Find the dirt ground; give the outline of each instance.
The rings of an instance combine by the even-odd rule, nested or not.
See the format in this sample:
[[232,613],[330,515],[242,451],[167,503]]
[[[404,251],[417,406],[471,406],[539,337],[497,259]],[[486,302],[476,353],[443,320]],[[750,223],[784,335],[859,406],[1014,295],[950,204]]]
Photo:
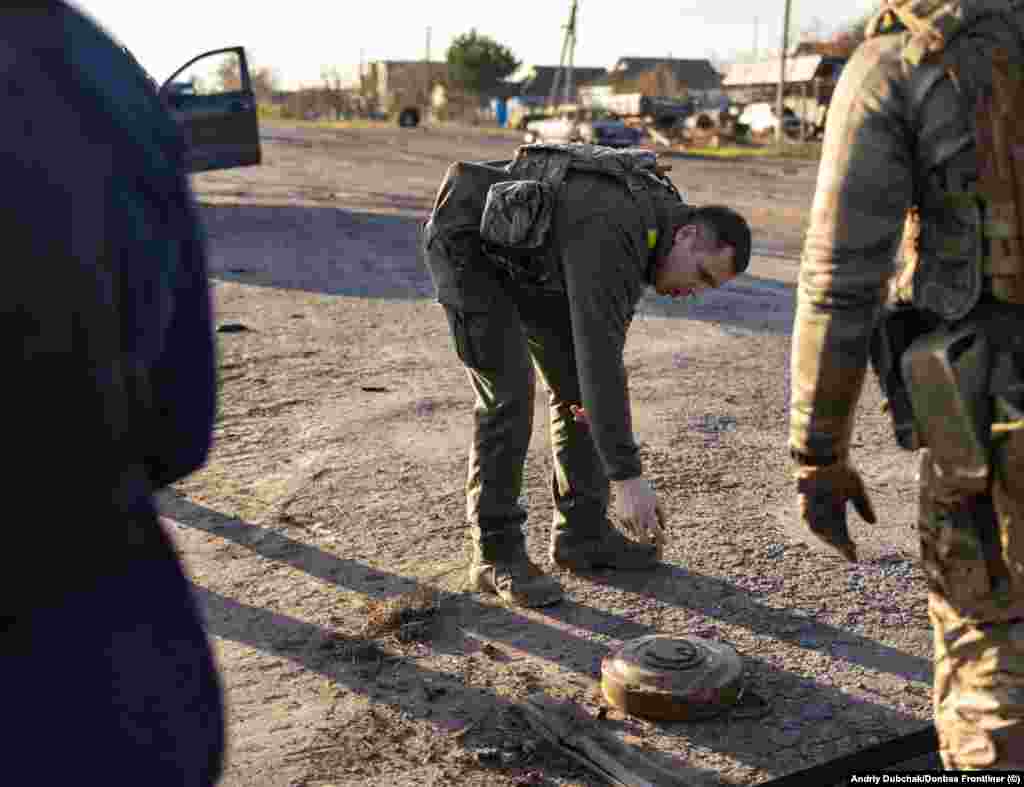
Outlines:
[[[668,516],[670,537],[664,564],[652,572],[561,575],[568,599],[557,607],[523,612],[464,591],[464,474],[471,423],[471,393],[415,250],[415,232],[450,161],[508,159],[517,141],[507,134],[416,129],[306,130],[265,128],[263,166],[195,177],[209,233],[219,346],[220,410],[208,465],[160,499],[202,605],[222,672],[229,713],[229,753],[223,787],[326,787],[330,785],[586,785],[602,783],[532,737],[517,708],[531,691],[572,699],[596,714],[600,660],[625,640],[654,632],[727,640],[745,660],[747,686],[772,704],[767,718],[664,724],[608,713],[605,727],[697,785],[753,785],[918,729],[930,721],[931,644],[913,526],[915,462],[892,442],[874,382],[866,390],[855,438],[855,460],[864,475],[881,521],[873,529],[851,516],[864,558],[853,567],[815,548],[794,526],[786,442],[789,349],[796,263],[817,167],[814,162],[722,162],[675,157],[672,177],[689,202],[733,204],[751,220],[756,237],[750,273],[696,301],[677,304],[650,294],[634,322],[627,349],[635,427],[647,467]],[[541,391],[526,474],[530,552],[543,563],[551,513],[546,411]]]

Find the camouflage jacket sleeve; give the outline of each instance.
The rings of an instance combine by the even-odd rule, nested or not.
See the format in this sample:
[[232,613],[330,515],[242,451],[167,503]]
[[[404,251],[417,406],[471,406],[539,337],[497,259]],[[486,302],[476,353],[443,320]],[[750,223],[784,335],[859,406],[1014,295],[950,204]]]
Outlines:
[[900,39],[891,35],[871,39],[860,46],[845,68],[832,99],[809,226],[801,260],[791,362],[790,448],[808,456],[841,458],[847,455],[854,412],[864,379],[871,330],[889,276],[913,192],[912,132],[906,116],[906,67],[900,57]]
[[646,248],[640,245],[643,227],[624,226],[615,213],[593,216],[566,228],[563,249],[563,263],[570,307],[574,349],[583,405],[588,412],[591,432],[608,477],[613,480],[623,480],[641,475],[642,470],[638,448],[633,435],[627,379],[623,359],[627,331],[637,302],[643,290]]

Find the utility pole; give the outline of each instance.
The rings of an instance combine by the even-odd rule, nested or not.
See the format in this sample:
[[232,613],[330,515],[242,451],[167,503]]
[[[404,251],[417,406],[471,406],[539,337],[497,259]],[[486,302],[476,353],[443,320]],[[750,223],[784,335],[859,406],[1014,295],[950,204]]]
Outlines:
[[366,85],[365,62],[365,50],[360,47],[359,64],[359,81],[360,111],[364,112],[368,110],[368,98],[367,93],[369,92]]
[[422,100],[422,110],[425,118],[432,113],[432,79],[431,50],[431,27],[427,25],[426,30],[425,63],[424,67],[425,77],[425,85],[424,94]]
[[782,48],[780,54],[780,69],[776,100],[776,129],[775,138],[776,144],[781,145],[783,140],[783,118],[786,58],[788,43],[788,33],[790,16],[791,0],[785,0],[785,7],[782,34]]
[[548,99],[548,108],[553,108],[558,105],[559,93],[563,71],[567,72],[564,87],[565,104],[572,94],[574,54],[576,39],[576,28],[577,0],[572,0],[569,21],[565,28],[565,34],[558,68],[553,79],[551,90]]

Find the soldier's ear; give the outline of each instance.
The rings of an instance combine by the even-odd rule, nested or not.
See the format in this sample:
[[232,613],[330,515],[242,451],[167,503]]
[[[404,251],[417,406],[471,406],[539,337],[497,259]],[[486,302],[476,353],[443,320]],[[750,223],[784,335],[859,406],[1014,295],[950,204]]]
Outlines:
[[697,232],[697,228],[695,224],[684,224],[677,229],[674,238],[674,242],[678,243],[680,241],[685,238],[694,236]]

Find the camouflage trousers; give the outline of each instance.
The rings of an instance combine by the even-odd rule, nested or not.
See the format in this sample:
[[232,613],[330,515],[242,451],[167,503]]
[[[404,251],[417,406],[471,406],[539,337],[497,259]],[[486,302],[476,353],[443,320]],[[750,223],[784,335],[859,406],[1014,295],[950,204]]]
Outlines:
[[1024,503],[1017,502],[1008,494],[1005,474],[997,467],[991,495],[959,496],[944,488],[934,475],[927,450],[923,452],[921,467],[920,527],[923,562],[929,584],[929,613],[934,635],[934,712],[943,763],[949,769],[1024,769],[1024,563],[1018,562],[1019,543],[1005,535],[1024,534]]

